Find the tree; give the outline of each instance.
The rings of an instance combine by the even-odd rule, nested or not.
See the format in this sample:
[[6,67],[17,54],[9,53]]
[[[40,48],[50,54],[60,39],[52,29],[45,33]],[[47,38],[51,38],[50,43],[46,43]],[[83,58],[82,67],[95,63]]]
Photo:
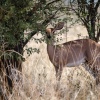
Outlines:
[[[22,66],[21,65],[24,60],[23,55],[23,48],[32,37],[34,35],[39,31],[43,32],[46,26],[50,21],[54,19],[56,14],[60,11],[60,7],[61,7],[62,1],[60,0],[51,0],[53,1],[45,0],[4,0],[0,1],[0,76],[2,79],[1,81],[0,79],[0,90],[2,91],[1,95],[4,95],[3,99],[4,98],[5,100],[7,96],[5,96],[8,93],[4,92],[3,91],[8,88],[10,89],[6,90],[12,92],[13,83],[12,82],[13,79],[11,78],[12,74],[12,69],[14,68],[19,70],[20,71],[22,70]],[[29,33],[27,38],[24,37],[24,31],[28,29],[29,30],[31,30],[31,32]],[[7,81],[8,83],[5,88],[4,84],[6,79],[5,78],[6,77],[7,77]],[[4,76],[4,78],[3,79],[2,77]],[[4,73],[5,71],[6,75]],[[61,5],[59,6],[57,5]]]
[[70,0],[70,3],[72,11],[74,11],[74,12],[78,17],[86,28],[88,32],[89,38],[94,40],[98,42],[99,41],[100,31],[100,11],[99,10],[100,6],[99,8],[100,2],[100,0]]

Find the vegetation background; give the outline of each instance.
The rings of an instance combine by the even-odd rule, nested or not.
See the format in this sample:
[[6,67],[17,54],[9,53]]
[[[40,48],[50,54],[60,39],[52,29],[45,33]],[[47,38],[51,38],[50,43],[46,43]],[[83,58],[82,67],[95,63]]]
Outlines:
[[82,38],[87,38],[86,36],[98,42],[99,38],[100,30],[100,15],[99,10],[100,0],[94,1],[96,0],[73,0],[69,1],[59,0],[23,0],[24,1],[16,0],[2,0],[0,3],[0,46],[1,44],[0,51],[0,100],[16,100],[20,99],[31,100],[99,100],[99,86],[98,89],[95,85],[95,81],[93,77],[80,66],[73,68],[66,68],[64,69],[61,81],[59,83],[59,91],[55,90],[57,83],[55,77],[55,71],[53,66],[49,60],[46,49],[46,42],[45,29],[50,23],[53,27],[59,21],[65,21],[65,26],[63,30],[57,32],[60,39],[56,38],[56,44],[62,43],[66,41]]

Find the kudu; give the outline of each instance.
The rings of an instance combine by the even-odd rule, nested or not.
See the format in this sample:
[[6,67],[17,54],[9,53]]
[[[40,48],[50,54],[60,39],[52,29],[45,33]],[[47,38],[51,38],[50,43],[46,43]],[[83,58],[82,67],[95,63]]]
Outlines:
[[83,64],[88,66],[85,66],[85,69],[93,75],[96,79],[96,83],[98,84],[100,80],[99,76],[100,72],[100,53],[99,55],[100,49],[100,45],[94,41],[90,39],[80,39],[71,41],[64,43],[61,45],[53,45],[53,41],[52,37],[57,29],[58,30],[59,30],[63,28],[64,24],[63,22],[59,22],[54,28],[47,28],[46,31],[47,37],[49,40],[49,42],[47,44],[47,50],[49,57],[50,60],[55,67],[56,73],[56,77],[57,77],[59,81],[61,76],[61,75],[63,68],[63,67],[67,66],[68,67],[73,67]]

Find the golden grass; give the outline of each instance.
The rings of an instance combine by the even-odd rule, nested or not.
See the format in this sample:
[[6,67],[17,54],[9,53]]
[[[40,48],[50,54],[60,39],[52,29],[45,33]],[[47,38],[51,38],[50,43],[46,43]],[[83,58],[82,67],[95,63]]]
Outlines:
[[[44,43],[38,44],[33,41],[34,42],[29,43],[28,46],[29,47],[34,47],[34,46],[40,49],[40,54],[34,53],[30,56],[29,56],[25,53],[26,60],[23,64],[23,79],[21,91],[17,93],[20,93],[19,100],[21,99],[28,100],[99,100],[99,92],[98,87],[96,87],[95,83],[95,79],[86,71],[85,70],[82,66],[78,66],[73,68],[67,68],[67,67],[63,69],[62,77],[60,81],[61,82],[58,82],[56,81],[55,72],[54,66],[52,64],[49,60],[46,49],[46,44]],[[12,98],[11,100],[16,100]],[[12,97],[16,97],[16,98],[18,97],[14,96]],[[56,89],[57,87],[57,91]]]
[[[20,73],[21,80],[19,82],[13,81],[14,85],[13,91],[12,94],[8,95],[8,100],[99,100],[100,96],[100,89],[95,84],[95,80],[82,66],[78,66],[73,68],[64,68],[60,82],[58,82],[56,81],[55,72],[54,66],[52,64],[49,60],[46,49],[46,44],[44,43],[39,43],[37,44],[33,39],[32,41],[28,43],[28,47],[35,47],[40,49],[40,53],[39,54],[35,53],[32,53],[31,57],[30,55],[29,57],[25,51],[24,55],[26,59],[26,60],[23,64],[23,69],[22,73]],[[41,37],[39,34],[38,36],[34,36],[37,37]],[[16,75],[15,76],[16,78]]]
[[[24,74],[22,75],[20,74],[22,78],[23,79],[21,83],[19,82],[14,85],[14,88],[12,94],[9,95],[9,100],[99,100],[100,90],[96,87],[94,78],[88,74],[85,70],[85,69],[80,66],[77,68],[65,68],[63,72],[62,77],[60,82],[57,82],[55,78],[55,74],[53,70],[53,75],[51,74],[48,78],[48,74],[46,70],[49,70],[47,69],[42,69],[43,72],[38,74],[34,73],[33,76],[33,78],[28,76]],[[56,89],[57,85],[58,87],[57,92]],[[43,71],[44,70],[46,71]]]

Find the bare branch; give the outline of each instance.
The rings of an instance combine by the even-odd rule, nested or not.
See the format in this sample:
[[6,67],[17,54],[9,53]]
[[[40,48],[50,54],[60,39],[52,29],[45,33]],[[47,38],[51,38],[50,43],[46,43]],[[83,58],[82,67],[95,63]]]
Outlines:
[[45,6],[45,8],[52,4],[56,2],[60,1],[62,0],[54,0],[50,2]]
[[50,16],[44,21],[43,21],[42,25],[45,25],[51,21],[55,16],[59,10],[59,8],[55,13]]
[[99,31],[97,33],[97,40],[96,38],[97,42],[99,41],[100,33],[100,28]]
[[100,0],[98,0],[96,5],[95,8],[96,13],[97,11],[97,10],[100,4]]
[[83,19],[77,11],[79,10],[76,11],[73,7],[72,3],[70,1],[71,8],[75,13],[81,20],[88,29],[88,22],[84,17]]

